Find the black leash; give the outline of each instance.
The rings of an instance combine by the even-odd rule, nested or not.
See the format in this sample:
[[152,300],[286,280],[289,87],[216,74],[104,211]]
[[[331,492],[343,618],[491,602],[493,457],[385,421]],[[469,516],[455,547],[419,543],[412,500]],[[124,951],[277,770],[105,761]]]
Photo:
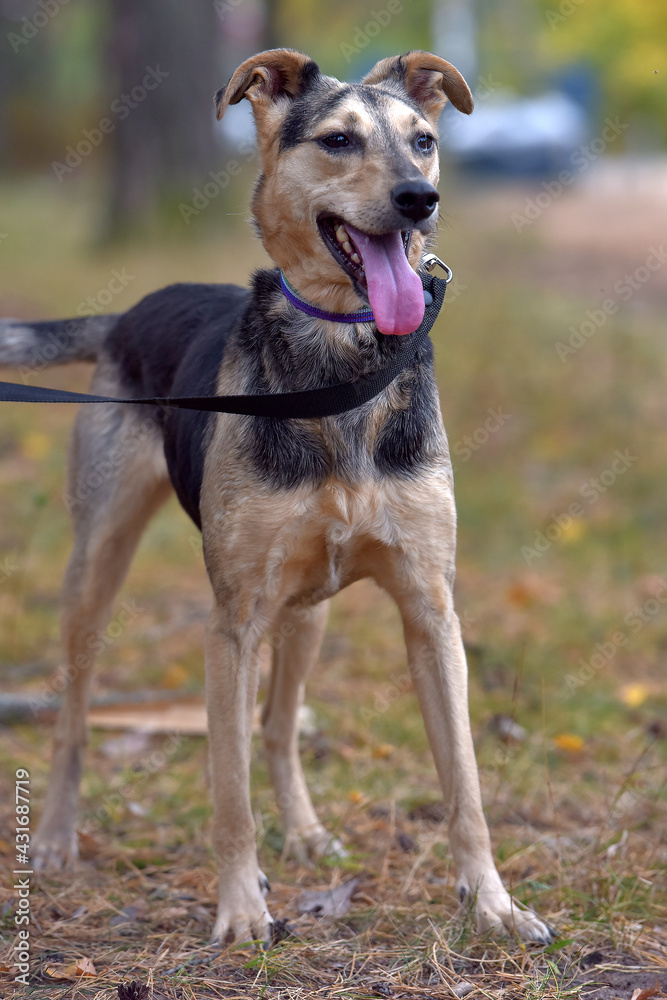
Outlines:
[[422,322],[413,334],[407,336],[395,356],[382,367],[350,382],[295,392],[269,394],[191,397],[117,398],[0,381],[0,401],[12,402],[87,403],[119,403],[167,406],[198,410],[287,419],[294,418],[318,418],[335,415],[357,408],[380,394],[403,371],[409,366],[431,331],[443,303],[447,284],[451,277],[451,271],[434,255],[427,255],[423,266],[430,268],[438,264],[447,270],[448,276],[444,280],[428,273],[422,277],[427,304]]

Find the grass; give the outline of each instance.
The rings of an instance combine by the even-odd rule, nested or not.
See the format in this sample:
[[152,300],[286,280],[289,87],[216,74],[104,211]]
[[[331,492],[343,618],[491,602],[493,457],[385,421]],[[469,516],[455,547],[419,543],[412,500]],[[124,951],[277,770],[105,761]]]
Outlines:
[[[215,900],[214,866],[209,846],[205,745],[200,737],[153,737],[145,747],[114,755],[109,734],[94,731],[81,797],[84,862],[79,872],[40,880],[32,897],[33,982],[15,995],[111,999],[120,980],[150,983],[156,997],[262,996],[445,997],[464,979],[475,987],[469,996],[564,997],[581,995],[583,982],[607,981],[620,997],[665,975],[665,694],[662,664],[667,638],[664,430],[667,353],[658,332],[661,273],[564,362],[555,349],[600,301],[618,273],[641,264],[642,239],[592,250],[580,282],[561,279],[587,236],[558,222],[595,211],[595,199],[577,190],[564,195],[531,229],[517,234],[509,219],[526,194],[514,189],[468,189],[451,183],[439,250],[461,280],[434,333],[442,406],[454,457],[459,523],[457,601],[470,661],[470,704],[485,801],[501,873],[516,895],[559,927],[560,940],[548,950],[479,938],[456,903],[445,831],[437,818],[438,786],[414,696],[408,688],[398,614],[383,594],[368,583],[357,584],[336,598],[319,668],[309,687],[317,727],[301,741],[314,801],[322,818],[351,847],[348,863],[309,869],[281,858],[282,839],[261,749],[256,747],[253,788],[262,863],[272,879],[272,915],[287,919],[293,932],[263,956],[236,947],[218,955],[206,946]],[[65,315],[106,287],[114,269],[133,276],[110,308],[124,310],[143,294],[172,280],[244,280],[264,258],[236,215],[245,213],[245,191],[230,195],[228,229],[202,217],[201,227],[142,244],[91,249],[96,193],[83,186],[69,194],[29,180],[5,186],[0,313],[27,316]],[[73,413],[68,408],[4,406],[0,411],[0,615],[0,651],[9,690],[38,691],[58,663],[58,591],[69,548],[68,518],[62,497],[66,443]],[[119,600],[134,600],[141,610],[101,656],[95,692],[131,692],[145,688],[196,691],[203,685],[202,626],[209,600],[196,533],[174,501],[151,524]],[[15,825],[9,797],[16,767],[28,768],[36,811],[44,795],[49,734],[46,726],[19,725],[0,729],[1,850],[10,869]],[[297,915],[299,891],[338,883],[360,875],[349,914],[332,924]],[[14,939],[14,893],[8,878],[0,888],[7,996],[14,994],[7,957]],[[84,366],[41,373],[36,384],[85,388],[87,370]],[[95,964],[96,977],[57,980],[51,976],[86,955]],[[498,733],[503,716],[522,726],[521,739],[505,743]],[[111,923],[129,905],[137,911],[126,923]],[[638,215],[630,199],[613,210]]]

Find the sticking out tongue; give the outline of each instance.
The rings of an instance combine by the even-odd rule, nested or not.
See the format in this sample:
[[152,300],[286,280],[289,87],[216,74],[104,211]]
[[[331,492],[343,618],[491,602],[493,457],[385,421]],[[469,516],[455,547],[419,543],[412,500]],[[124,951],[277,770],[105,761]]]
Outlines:
[[405,253],[402,235],[398,232],[379,235],[363,233],[346,222],[345,226],[352,238],[363,261],[367,282],[369,300],[378,329],[383,334],[405,335],[415,331],[422,321],[425,309],[424,296],[421,279],[410,266]]

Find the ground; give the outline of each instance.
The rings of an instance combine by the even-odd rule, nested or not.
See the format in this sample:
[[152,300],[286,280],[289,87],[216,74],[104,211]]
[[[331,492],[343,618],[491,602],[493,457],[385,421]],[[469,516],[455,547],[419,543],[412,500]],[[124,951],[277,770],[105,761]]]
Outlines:
[[[205,738],[171,729],[148,736],[93,728],[80,821],[82,862],[76,871],[32,881],[30,986],[16,986],[11,961],[17,901],[10,872],[15,854],[14,776],[25,768],[37,817],[47,778],[49,716],[0,726],[0,847],[8,874],[2,883],[1,995],[112,999],[121,983],[146,984],[154,997],[555,997],[627,998],[639,989],[667,988],[664,651],[667,646],[667,537],[663,513],[667,357],[660,315],[667,296],[667,264],[657,225],[667,201],[666,166],[609,163],[554,198],[538,185],[490,187],[445,180],[439,252],[456,272],[434,335],[442,406],[454,460],[459,523],[457,601],[471,666],[471,712],[487,813],[501,873],[519,899],[534,907],[558,929],[559,939],[548,949],[480,938],[456,900],[436,778],[407,674],[398,616],[383,592],[363,581],[336,598],[320,664],[312,679],[302,748],[313,797],[322,818],[351,848],[346,863],[308,868],[281,857],[282,841],[261,748],[257,743],[253,787],[261,862],[271,881],[270,907],[285,934],[268,953],[207,947],[216,890],[210,843]],[[22,181],[6,190],[0,314],[33,317],[71,314],[90,297],[103,306],[114,270],[126,281],[107,309],[120,310],[169,280],[244,280],[263,255],[238,218],[225,241],[213,225],[157,242],[90,250],[96,193]],[[7,693],[39,695],[47,706],[58,664],[58,590],[69,547],[62,478],[71,409],[1,404],[0,423],[0,656]],[[210,602],[197,533],[173,501],[150,527],[119,600],[96,675],[95,701],[119,695],[128,704],[146,693],[196,704],[202,693],[202,628]],[[299,913],[302,892],[341,887],[353,878],[349,908],[333,919]],[[27,373],[34,384],[85,388],[88,369],[79,366]],[[233,212],[245,213],[245,191],[239,191]],[[140,999],[141,987],[120,992]]]

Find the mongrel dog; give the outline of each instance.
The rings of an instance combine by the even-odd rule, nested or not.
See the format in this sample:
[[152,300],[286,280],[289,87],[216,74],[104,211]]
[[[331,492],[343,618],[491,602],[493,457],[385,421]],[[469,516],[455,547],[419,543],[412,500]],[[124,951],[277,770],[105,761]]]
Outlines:
[[[307,673],[317,659],[327,616],[327,598],[359,578],[371,577],[396,600],[402,618],[409,663],[448,810],[450,844],[461,899],[473,895],[480,930],[515,930],[528,941],[549,942],[553,933],[543,921],[511,900],[494,865],[482,804],[468,714],[466,661],[453,601],[455,520],[451,467],[428,343],[408,369],[373,401],[339,416],[295,421],[156,408],[146,431],[146,412],[136,405],[85,407],[76,420],[71,454],[70,495],[110,451],[124,455],[114,474],[72,508],[76,542],[64,584],[63,636],[71,679],[56,728],[52,773],[34,848],[35,867],[59,866],[77,857],[75,823],[92,667],[89,638],[105,624],[140,535],[173,486],[185,510],[202,529],[205,560],[215,599],[206,635],[206,688],[213,790],[213,839],[219,865],[219,902],[213,940],[272,940],[272,920],[264,900],[269,883],[258,865],[249,788],[252,717],[258,686],[260,642],[269,628],[286,637],[273,654],[272,674],[262,718],[265,745],[289,850],[299,856],[342,853],[343,847],[319,824],[299,761],[296,720]],[[380,61],[359,85],[341,84],[301,53],[280,48],[247,59],[216,97],[218,117],[244,97],[252,103],[262,169],[251,201],[256,229],[268,253],[302,301],[329,312],[345,315],[371,305],[376,322],[327,321],[307,315],[282,293],[278,269],[257,271],[250,291],[229,285],[175,285],[149,296],[124,315],[79,321],[54,362],[97,359],[92,391],[126,397],[295,391],[352,379],[377,367],[422,320],[425,300],[417,268],[437,221],[437,119],[447,100],[467,115],[474,105],[466,83],[451,63],[420,50]],[[24,364],[58,324],[15,324],[2,327],[0,361]]]

